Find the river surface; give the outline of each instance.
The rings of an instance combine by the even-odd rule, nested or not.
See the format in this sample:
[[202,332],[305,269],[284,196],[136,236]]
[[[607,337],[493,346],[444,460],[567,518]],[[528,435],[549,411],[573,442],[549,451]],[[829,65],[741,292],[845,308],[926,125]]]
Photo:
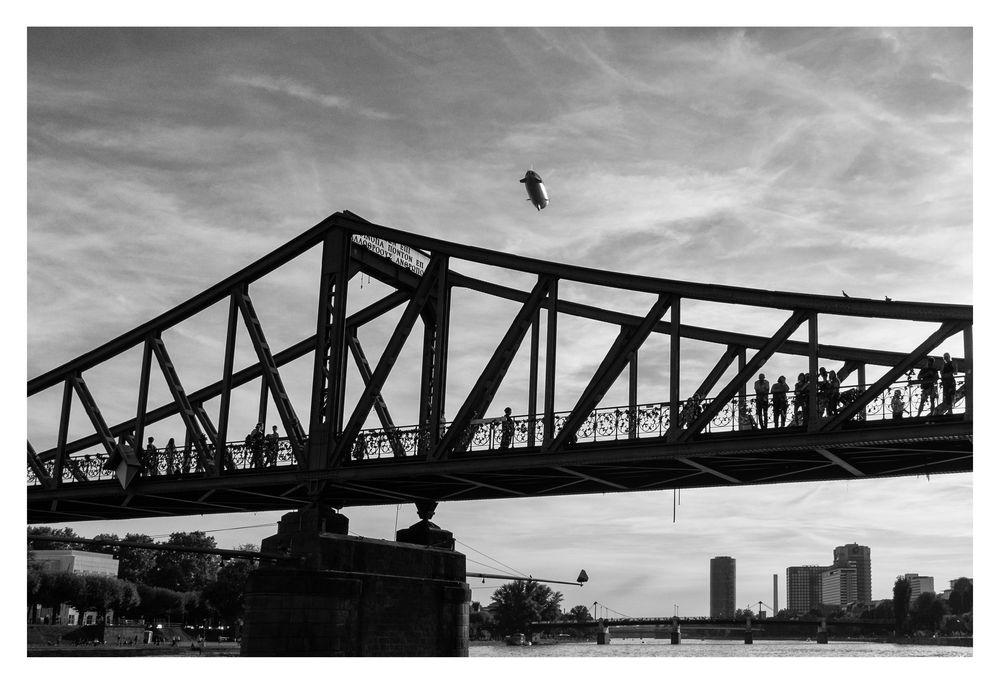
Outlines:
[[879,643],[848,641],[832,641],[827,644],[799,641],[760,640],[748,645],[738,641],[702,640],[694,639],[682,640],[681,644],[671,645],[669,639],[613,639],[610,644],[600,645],[595,643],[569,642],[556,644],[519,647],[492,642],[470,642],[469,657],[715,657],[972,657],[972,647]]

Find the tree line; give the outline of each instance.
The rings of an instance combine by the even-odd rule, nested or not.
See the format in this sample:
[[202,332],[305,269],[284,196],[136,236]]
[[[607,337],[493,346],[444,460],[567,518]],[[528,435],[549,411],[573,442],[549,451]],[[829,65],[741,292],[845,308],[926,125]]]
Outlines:
[[[71,528],[56,529],[41,526],[28,528],[28,534],[62,537],[67,541],[29,541],[27,578],[29,621],[37,621],[37,605],[52,609],[57,615],[60,604],[70,605],[80,613],[96,611],[100,617],[113,610],[116,619],[140,619],[149,622],[161,620],[199,624],[209,620],[230,624],[242,617],[244,587],[255,562],[248,559],[228,559],[223,563],[220,556],[207,553],[181,552],[169,549],[146,549],[114,545],[119,541],[158,544],[150,535],[131,533],[120,539],[117,534],[98,534],[93,539],[109,543],[102,545],[73,543],[80,538]],[[119,562],[118,577],[97,574],[49,571],[33,556],[33,550],[74,549],[115,555]],[[164,544],[212,550],[217,547],[215,539],[203,532],[173,532]],[[256,551],[256,545],[244,545],[237,550]]]

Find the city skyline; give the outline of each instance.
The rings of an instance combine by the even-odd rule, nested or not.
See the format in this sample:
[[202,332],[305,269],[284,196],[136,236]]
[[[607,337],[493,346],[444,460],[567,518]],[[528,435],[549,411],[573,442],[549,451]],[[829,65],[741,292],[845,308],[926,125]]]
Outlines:
[[[594,29],[478,29],[209,30],[61,29],[29,31],[27,57],[27,374],[29,379],[136,326],[234,272],[341,208],[400,229],[541,259],[680,280],[822,294],[972,304],[972,34],[967,29]],[[872,598],[890,597],[896,576],[913,571],[947,580],[972,575],[972,474],[684,490],[674,518],[671,491],[441,504],[433,521],[453,533],[472,570],[572,580],[583,566],[592,579],[584,588],[564,588],[564,608],[598,602],[626,615],[708,615],[707,560],[722,554],[737,559],[736,608],[771,601],[773,573],[783,598],[785,569],[803,561],[830,564],[832,548],[852,541],[872,548]],[[259,542],[276,529],[277,513],[118,522],[65,523],[80,534],[211,530],[222,547]],[[345,510],[354,533],[386,539],[417,520],[413,506]],[[552,203],[537,213],[517,181],[530,166],[543,175]],[[603,338],[576,339],[578,354],[565,364],[565,385],[573,386]],[[111,415],[135,410],[135,399],[111,380],[99,389]],[[856,333],[874,346],[896,347],[894,332],[874,325],[836,333],[848,344]],[[28,438],[43,440],[52,429],[44,405],[27,409]],[[280,283],[291,302],[315,298],[312,276]],[[706,324],[774,332],[770,321],[707,318]],[[663,394],[662,369],[653,369],[639,399]],[[179,429],[170,423],[149,428],[161,445]],[[775,364],[764,369],[771,380],[803,369]],[[213,343],[210,330],[193,327],[184,337]],[[473,582],[473,600],[487,602],[492,589]],[[692,378],[711,362],[692,357]]]

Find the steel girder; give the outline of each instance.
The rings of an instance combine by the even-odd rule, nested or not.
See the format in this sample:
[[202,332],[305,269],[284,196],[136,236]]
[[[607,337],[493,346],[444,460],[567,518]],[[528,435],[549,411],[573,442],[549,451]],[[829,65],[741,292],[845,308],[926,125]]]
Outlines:
[[[583,470],[582,445],[573,446],[571,437],[625,367],[629,368],[629,415],[635,415],[640,346],[652,333],[670,336],[669,424],[672,430],[656,449],[677,450],[671,462],[686,471],[661,481],[694,485],[763,481],[759,473],[748,479],[686,452],[691,443],[704,441],[699,432],[734,396],[743,399],[746,381],[775,353],[805,355],[814,371],[817,358],[841,359],[840,378],[856,371],[864,391],[840,414],[822,422],[814,415],[808,433],[823,434],[825,440],[808,451],[821,461],[804,467],[804,472],[830,467],[845,476],[869,476],[830,447],[860,410],[898,375],[954,334],[963,333],[965,357],[956,359],[965,372],[966,426],[971,441],[972,395],[972,306],[863,300],[697,284],[574,267],[446,242],[372,224],[346,211],[332,215],[307,232],[197,296],[112,341],[28,382],[28,397],[59,383],[65,385],[55,447],[35,453],[29,444],[27,466],[41,484],[38,495],[66,501],[67,486],[84,499],[106,485],[88,481],[70,455],[99,443],[110,459],[121,457],[122,444],[140,448],[146,424],[179,414],[187,431],[185,451],[194,451],[205,473],[165,489],[185,506],[192,505],[186,492],[202,491],[203,504],[240,510],[237,502],[218,503],[220,491],[236,492],[230,478],[255,485],[240,490],[256,507],[262,501],[291,505],[301,499],[303,487],[314,494],[356,467],[347,458],[373,408],[398,460],[404,454],[381,388],[417,318],[425,323],[419,422],[424,435],[418,453],[422,468],[444,468],[444,462],[465,459],[463,451],[471,426],[485,414],[526,334],[531,330],[528,411],[534,417],[539,380],[542,375],[541,445],[536,445],[533,419],[527,450],[570,459],[561,465],[551,492],[583,490],[566,476],[585,480],[590,486],[628,487],[629,475],[610,477]],[[452,292],[458,287],[521,302],[520,309],[447,431],[443,432]],[[260,377],[262,405],[270,393],[275,402],[301,474],[280,491],[265,490],[258,477],[247,474],[226,475],[230,395],[235,388]],[[249,285],[319,244],[323,248],[316,333],[283,350],[272,353],[249,296]],[[622,331],[558,431],[554,422],[558,318],[567,315],[616,324]],[[160,337],[163,331],[228,298],[229,311],[222,379],[187,393]],[[939,323],[940,329],[911,351],[890,351],[819,344],[816,320],[819,313]],[[108,427],[82,373],[139,344],[144,346],[135,418]],[[698,386],[707,395],[738,357],[741,367],[698,420],[684,428],[679,427],[681,348],[689,339],[727,345],[721,358]],[[682,299],[790,310],[789,320],[770,338],[690,326],[681,322]],[[642,317],[558,299],[560,280],[657,294],[657,303]],[[282,383],[279,367],[312,352],[314,365],[308,435],[302,428]],[[406,302],[407,307],[374,371],[370,368],[356,335],[358,328]],[[453,258],[537,275],[539,281],[530,292],[466,277],[450,269]],[[362,272],[392,287],[394,292],[353,315],[347,315],[347,283]],[[431,260],[422,276],[351,239],[366,236],[419,250]],[[482,498],[483,490],[500,495],[537,495],[538,487],[506,486],[501,479],[466,482],[469,470],[448,473],[450,483],[472,488],[472,498]],[[404,501],[415,493],[345,480],[334,487],[348,503],[392,495]],[[67,428],[72,394],[76,392],[96,432],[68,443]],[[259,362],[237,371],[233,359],[237,319],[242,317]],[[151,410],[147,405],[150,366],[155,356],[174,401]],[[343,395],[350,351],[364,382],[362,397],[349,413]],[[380,464],[381,477],[391,482],[414,465],[409,456],[406,463]],[[540,369],[540,311],[547,309],[546,367]],[[217,428],[213,425],[202,404],[218,396],[221,402]],[[865,389],[866,365],[889,367]],[[630,432],[634,456],[643,453],[649,440],[636,438],[634,422]],[[809,342],[789,339],[803,321],[809,321]],[[133,491],[159,490],[160,483],[140,482]],[[971,468],[971,454],[947,462]],[[76,483],[62,483],[64,469],[73,473]],[[758,350],[748,363],[746,349]]]

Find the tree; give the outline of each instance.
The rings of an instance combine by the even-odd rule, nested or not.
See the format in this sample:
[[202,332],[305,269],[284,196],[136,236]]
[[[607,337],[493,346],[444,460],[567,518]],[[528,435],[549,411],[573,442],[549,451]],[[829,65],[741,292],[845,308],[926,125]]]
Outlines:
[[914,625],[917,629],[937,630],[941,624],[941,620],[946,612],[946,608],[945,603],[932,592],[924,592],[918,596],[910,612],[911,618]]
[[734,614],[734,619],[744,619],[749,618],[753,619],[756,615],[754,611],[748,608],[746,609],[737,609]]
[[593,618],[587,606],[583,605],[576,605],[565,615],[569,620],[575,622],[586,622],[593,621]]
[[98,621],[102,620],[109,610],[113,610],[117,613],[127,612],[131,608],[139,603],[138,593],[133,585],[114,576],[88,573],[81,573],[82,585],[76,597],[67,602],[72,605],[81,613],[90,610],[95,610],[98,614]]
[[893,587],[893,610],[895,621],[895,634],[901,637],[909,611],[911,592],[911,587],[909,581],[902,576],[898,576]]
[[37,596],[42,606],[51,607],[53,611],[53,620],[59,613],[60,604],[73,602],[82,590],[83,586],[83,580],[81,576],[69,571],[45,572],[41,574],[42,581]]
[[973,609],[973,587],[972,580],[966,577],[962,577],[956,580],[948,601],[953,614],[960,615],[968,612]]
[[516,580],[498,588],[491,597],[496,606],[495,611],[496,622],[502,631],[507,634],[519,632],[526,633],[530,631],[529,623],[539,621],[556,621],[561,613],[559,607],[562,597],[561,592],[554,592],[547,586],[532,580]]
[[[64,537],[68,540],[80,537],[72,529],[68,527],[61,529],[52,528],[47,526],[29,526],[27,529],[27,535],[39,535]],[[41,550],[74,549],[81,548],[82,545],[63,542],[28,540],[28,549]]]
[[243,616],[244,604],[244,594],[247,583],[255,565],[252,561],[244,559],[237,559],[227,563],[218,571],[216,580],[207,585],[202,593],[202,597],[208,608],[215,613],[225,622],[231,623]]
[[[147,584],[151,582],[150,576],[156,566],[157,550],[122,546],[118,548],[117,553],[119,560],[119,577],[136,585]],[[122,541],[136,543],[143,543],[150,544],[154,543],[153,537],[143,534],[130,533],[126,535]]]
[[[155,565],[147,575],[151,584],[181,592],[202,590],[215,579],[219,561],[219,556],[195,552],[181,552],[165,549],[155,551]],[[208,536],[203,532],[197,531],[190,533],[176,532],[171,534],[167,543],[173,545],[211,549],[217,548],[213,537]]]

